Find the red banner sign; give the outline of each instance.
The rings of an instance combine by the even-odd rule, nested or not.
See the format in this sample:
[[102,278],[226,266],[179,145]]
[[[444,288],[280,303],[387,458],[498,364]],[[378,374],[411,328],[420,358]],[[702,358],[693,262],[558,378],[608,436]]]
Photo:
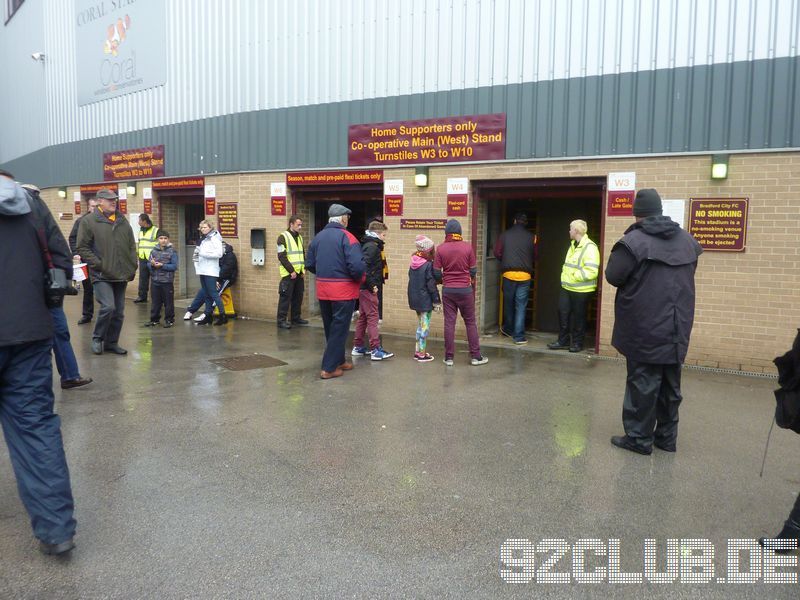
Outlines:
[[348,131],[348,164],[352,166],[385,165],[495,160],[505,159],[506,117],[504,113],[482,115],[462,116],[421,120],[351,125]]
[[447,216],[467,216],[468,212],[467,203],[468,199],[468,195],[447,195]]
[[74,202],[74,212],[76,215],[80,215],[82,210],[81,201],[77,200],[75,201]]
[[127,206],[127,200],[119,199],[118,202],[118,206],[119,210],[122,214],[126,214],[128,213]]
[[147,214],[152,214],[152,199],[144,199],[143,202],[143,212]]
[[216,212],[216,202],[215,198],[211,197],[207,197],[205,200],[205,216],[213,216]]
[[177,178],[157,180],[152,182],[152,188],[157,190],[174,189],[187,189],[204,188],[205,184],[204,177],[188,177],[186,178]]
[[630,190],[628,191],[608,191],[607,194],[608,199],[607,206],[607,216],[632,216],[633,203],[636,191]]
[[711,198],[707,199],[690,199],[688,231],[704,249],[712,251],[719,251],[740,252],[745,250],[749,199],[745,198],[728,199],[724,198]]
[[286,216],[286,197],[271,197],[271,214],[274,216]]
[[305,172],[287,173],[286,178],[287,185],[301,186],[304,185],[326,185],[379,184],[383,182],[383,171],[375,170],[367,170],[365,171],[323,171]]
[[112,181],[156,177],[164,177],[164,145],[104,153],[103,158],[104,181]]
[[447,219],[401,219],[400,224],[400,229],[409,230],[444,230],[446,225]]
[[220,203],[218,206],[218,230],[223,238],[238,238],[238,203]]
[[81,185],[80,190],[81,194],[94,196],[97,192],[103,189],[109,188],[108,184],[89,184],[87,185]]
[[403,196],[384,196],[384,216],[401,216],[403,213]]

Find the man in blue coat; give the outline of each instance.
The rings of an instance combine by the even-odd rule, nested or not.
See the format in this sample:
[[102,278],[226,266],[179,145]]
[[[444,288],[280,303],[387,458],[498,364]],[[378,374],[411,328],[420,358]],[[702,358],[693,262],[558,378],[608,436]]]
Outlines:
[[366,269],[360,243],[346,228],[349,222],[351,210],[339,204],[333,204],[329,209],[329,224],[314,237],[307,251],[305,269],[316,275],[316,293],[319,303],[327,343],[322,360],[321,379],[329,379],[342,376],[344,370],[351,370],[353,365],[345,361],[345,349],[354,307]]
[[642,189],[635,196],[633,211],[636,221],[613,247],[605,274],[607,281],[617,288],[612,344],[627,360],[627,376],[623,410],[624,436],[611,437],[611,443],[618,447],[642,454],[651,454],[653,445],[666,452],[676,452],[678,410],[682,397],[680,387],[681,366],[687,354],[695,307],[695,272],[702,249],[696,240],[668,217],[662,215],[662,201],[655,189]]

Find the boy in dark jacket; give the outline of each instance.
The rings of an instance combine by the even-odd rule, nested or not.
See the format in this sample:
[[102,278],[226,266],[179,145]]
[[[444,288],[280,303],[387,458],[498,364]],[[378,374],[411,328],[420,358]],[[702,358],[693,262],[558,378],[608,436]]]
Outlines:
[[[374,362],[390,358],[394,355],[381,347],[378,322],[379,318],[378,302],[379,294],[384,282],[382,253],[384,246],[387,226],[379,221],[371,221],[362,241],[362,251],[366,268],[366,276],[364,281],[361,285],[359,296],[359,316],[356,326],[354,340],[353,356],[365,356],[369,354]],[[369,350],[364,343],[365,332],[369,337]]]
[[[214,313],[224,314],[225,318],[229,317],[234,318],[236,317],[230,289],[235,283],[238,277],[238,261],[233,248],[229,243],[223,241],[223,255],[219,260],[220,269],[217,286],[223,303],[223,307],[217,307]],[[231,313],[228,313],[226,306],[231,307]]]
[[433,356],[426,352],[426,342],[429,331],[431,312],[441,310],[441,301],[433,272],[434,242],[429,238],[419,234],[415,239],[416,251],[412,256],[409,270],[408,297],[409,307],[417,313],[418,323],[414,359],[420,362],[429,362],[434,360]]
[[152,301],[150,321],[144,325],[150,327],[159,325],[162,304],[165,312],[165,329],[174,326],[174,278],[178,265],[178,255],[171,244],[168,232],[162,229],[157,238],[158,244],[150,253],[148,265],[151,275],[151,297]]

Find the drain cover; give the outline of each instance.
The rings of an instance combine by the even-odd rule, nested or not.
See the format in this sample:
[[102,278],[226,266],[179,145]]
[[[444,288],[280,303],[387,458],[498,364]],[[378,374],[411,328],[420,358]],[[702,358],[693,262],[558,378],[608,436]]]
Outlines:
[[208,360],[212,363],[233,371],[239,371],[256,369],[287,365],[288,363],[266,355],[255,354],[241,356]]

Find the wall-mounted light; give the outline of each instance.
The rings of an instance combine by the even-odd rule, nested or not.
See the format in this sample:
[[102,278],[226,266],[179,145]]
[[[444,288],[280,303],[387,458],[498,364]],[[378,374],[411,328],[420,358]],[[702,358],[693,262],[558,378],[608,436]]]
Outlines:
[[42,52],[35,52],[31,54],[31,56],[32,60],[40,62],[44,63],[45,59],[45,54]]
[[414,181],[416,186],[421,187],[427,187],[428,183],[429,167],[425,166],[416,167]]
[[728,166],[729,154],[714,154],[712,156],[711,179],[726,179],[728,174]]
[[67,189],[66,187],[62,187],[58,189],[58,197],[63,199],[67,197]]
[[132,183],[128,183],[126,187],[127,187],[127,195],[130,196],[135,196],[136,194],[136,183],[134,182]]

